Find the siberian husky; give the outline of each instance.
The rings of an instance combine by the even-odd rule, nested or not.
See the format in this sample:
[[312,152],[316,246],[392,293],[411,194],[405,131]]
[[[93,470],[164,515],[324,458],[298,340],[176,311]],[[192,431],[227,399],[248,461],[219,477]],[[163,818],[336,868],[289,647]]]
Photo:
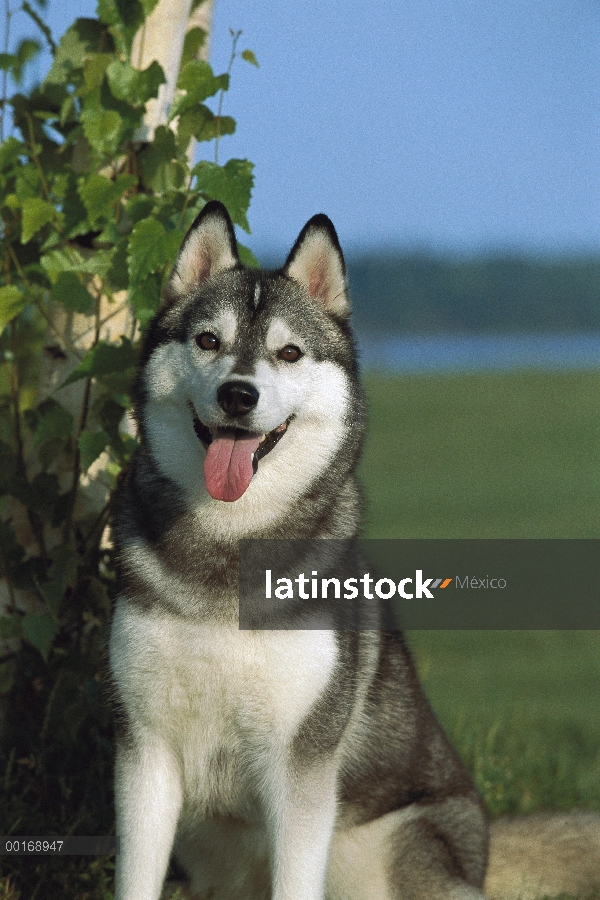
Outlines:
[[167,285],[164,304],[150,328],[143,352],[134,406],[142,445],[118,493],[112,525],[120,563],[121,595],[115,610],[109,650],[117,713],[116,809],[121,848],[116,871],[116,900],[159,900],[172,851],[188,876],[190,895],[205,900],[475,900],[482,897],[488,846],[488,819],[469,775],[449,743],[425,699],[401,633],[381,631],[241,631],[238,627],[238,541],[243,538],[353,538],[359,529],[361,501],[354,474],[361,447],[364,419],[342,252],[329,218],[318,214],[306,224],[281,271],[248,270],[240,263],[231,220],[221,203],[208,203],[187,234]]

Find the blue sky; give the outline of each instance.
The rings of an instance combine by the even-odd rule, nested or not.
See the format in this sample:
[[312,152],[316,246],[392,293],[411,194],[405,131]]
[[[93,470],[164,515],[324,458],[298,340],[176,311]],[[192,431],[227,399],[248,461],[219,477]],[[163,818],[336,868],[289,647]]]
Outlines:
[[[249,219],[254,232],[246,241],[261,259],[267,253],[285,253],[308,217],[324,211],[333,219],[345,249],[354,250],[380,246],[469,254],[509,250],[528,253],[598,252],[600,245],[600,4],[595,0],[377,0],[365,4],[353,0],[289,2],[285,0],[216,0],[210,60],[217,71],[225,71],[230,53],[229,28],[244,30],[238,49],[253,48],[260,62],[259,70],[238,59],[224,111],[238,120],[237,135],[223,140],[221,156],[249,157],[255,164],[256,183]],[[50,0],[46,16],[59,34],[76,15],[94,15],[95,0]]]

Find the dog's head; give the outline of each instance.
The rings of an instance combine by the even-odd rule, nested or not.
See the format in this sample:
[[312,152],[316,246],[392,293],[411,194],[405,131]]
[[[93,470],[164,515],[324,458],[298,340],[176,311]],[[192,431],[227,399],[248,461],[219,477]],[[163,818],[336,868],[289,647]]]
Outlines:
[[[206,205],[186,235],[166,288],[164,305],[150,329],[143,353],[144,372],[139,386],[138,419],[159,460],[178,457],[174,443],[188,441],[190,433],[205,450],[203,467],[206,491],[216,500],[236,501],[246,492],[258,467],[268,472],[274,459],[285,460],[284,445],[299,440],[295,453],[312,455],[316,473],[340,444],[340,432],[347,424],[348,410],[356,399],[356,359],[348,322],[349,306],[343,257],[333,225],[325,215],[314,216],[302,230],[282,270],[267,271],[246,268],[240,262],[232,224],[225,207],[216,201]],[[286,455],[290,478],[293,455]]]

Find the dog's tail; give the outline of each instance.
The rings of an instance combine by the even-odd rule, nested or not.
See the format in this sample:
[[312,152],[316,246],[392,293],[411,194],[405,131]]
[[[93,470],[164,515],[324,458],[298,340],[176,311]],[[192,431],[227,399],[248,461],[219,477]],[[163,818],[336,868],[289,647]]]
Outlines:
[[562,895],[600,900],[600,814],[575,810],[570,812],[536,813],[526,816],[497,818],[491,825],[490,859],[485,884],[485,895],[492,900],[535,900]]

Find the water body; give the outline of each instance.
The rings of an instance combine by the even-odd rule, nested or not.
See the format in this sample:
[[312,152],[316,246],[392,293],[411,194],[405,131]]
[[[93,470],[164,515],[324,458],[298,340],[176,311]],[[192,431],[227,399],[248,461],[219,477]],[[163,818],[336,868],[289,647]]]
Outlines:
[[586,370],[600,368],[600,333],[570,333],[566,334],[460,335],[368,335],[359,339],[360,358],[364,369],[403,373],[430,373],[450,372],[536,370]]

